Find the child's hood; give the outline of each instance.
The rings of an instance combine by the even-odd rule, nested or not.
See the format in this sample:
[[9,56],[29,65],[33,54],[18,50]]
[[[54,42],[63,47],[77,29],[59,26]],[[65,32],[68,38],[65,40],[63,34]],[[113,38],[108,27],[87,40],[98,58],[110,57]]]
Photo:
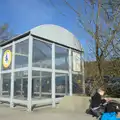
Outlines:
[[110,113],[104,113],[102,116],[101,120],[108,120],[106,119],[112,120],[116,120],[116,113],[114,112]]
[[110,112],[112,113],[104,113],[104,115],[109,116],[114,116],[115,115],[116,117],[116,113],[114,112]]

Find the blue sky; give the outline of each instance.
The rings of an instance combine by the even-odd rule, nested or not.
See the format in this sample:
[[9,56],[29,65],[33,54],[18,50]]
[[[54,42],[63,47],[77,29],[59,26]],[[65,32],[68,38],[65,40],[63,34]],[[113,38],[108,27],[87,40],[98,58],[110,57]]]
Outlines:
[[[76,14],[65,4],[63,0],[52,0],[54,4],[55,2],[56,8],[52,6],[49,0],[0,0],[0,25],[5,24],[3,23],[8,23],[11,31],[15,34],[21,34],[39,25],[44,24],[54,24],[59,25],[67,29],[75,35],[80,41],[84,48],[87,54],[87,48],[86,41],[88,41],[90,37],[82,28],[78,27],[77,18]],[[77,2],[74,0],[69,0],[70,4],[75,8],[79,10],[80,5],[84,6],[83,0],[76,0]],[[66,14],[64,16],[61,14],[60,13]]]

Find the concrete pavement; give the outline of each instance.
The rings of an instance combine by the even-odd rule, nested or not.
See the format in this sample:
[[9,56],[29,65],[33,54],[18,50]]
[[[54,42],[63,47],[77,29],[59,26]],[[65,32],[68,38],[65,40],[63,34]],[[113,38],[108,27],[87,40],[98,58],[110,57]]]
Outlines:
[[26,108],[18,107],[12,109],[8,107],[10,106],[2,105],[0,103],[0,120],[93,120],[96,118],[93,118],[90,116],[83,113],[70,112],[57,109],[58,108],[54,108],[54,109],[50,107],[41,109],[41,108],[34,109],[34,111],[30,113],[26,111]]

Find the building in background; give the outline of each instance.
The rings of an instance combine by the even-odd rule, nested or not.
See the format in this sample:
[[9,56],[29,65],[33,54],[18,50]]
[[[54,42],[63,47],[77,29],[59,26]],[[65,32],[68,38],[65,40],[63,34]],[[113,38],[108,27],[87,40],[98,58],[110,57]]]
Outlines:
[[43,105],[52,104],[53,107],[61,100],[63,96],[68,95],[72,96],[73,92],[77,91],[85,94],[84,77],[84,69],[83,50],[81,46],[79,41],[74,37],[74,35],[67,30],[59,26],[47,24],[46,25],[42,25],[32,29],[22,35],[16,37],[0,45],[0,50],[1,54],[0,55],[1,62],[0,67],[0,101],[5,102],[10,102],[10,107],[14,107],[14,105],[18,104],[22,104],[27,107],[28,111],[32,111],[32,106],[37,105]]

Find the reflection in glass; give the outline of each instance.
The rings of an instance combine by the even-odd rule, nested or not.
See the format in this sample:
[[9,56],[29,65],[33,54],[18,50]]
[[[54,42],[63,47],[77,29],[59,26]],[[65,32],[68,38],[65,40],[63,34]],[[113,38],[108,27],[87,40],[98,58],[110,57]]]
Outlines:
[[29,52],[28,48],[29,40],[24,40],[26,41],[23,41],[19,43],[16,44],[15,49],[15,68],[20,68],[29,66],[28,65],[28,50]]
[[1,78],[2,76],[2,96],[6,97],[10,97],[10,93],[11,81],[11,74],[9,73],[5,73],[7,74],[2,74]]
[[51,44],[48,44],[48,43],[37,40],[34,40],[33,43],[33,67],[49,68],[53,67],[52,66],[52,48]]
[[72,82],[73,88],[72,86],[73,90],[73,94],[74,93],[82,94],[83,90],[82,83],[82,75],[78,74],[73,74],[72,77]]
[[28,72],[27,71],[24,71],[20,72],[15,72],[14,88],[14,98],[17,99],[27,99],[27,91],[28,85],[27,87],[28,83]]
[[34,71],[32,73],[32,98],[35,99],[42,99],[51,98],[51,82],[52,74],[49,72]]
[[56,88],[56,97],[61,97],[65,95],[68,95],[69,93],[69,79],[68,74],[56,74],[56,80],[55,78]]
[[63,48],[56,45],[55,48],[55,68],[57,69],[64,70],[68,70],[68,49]]

